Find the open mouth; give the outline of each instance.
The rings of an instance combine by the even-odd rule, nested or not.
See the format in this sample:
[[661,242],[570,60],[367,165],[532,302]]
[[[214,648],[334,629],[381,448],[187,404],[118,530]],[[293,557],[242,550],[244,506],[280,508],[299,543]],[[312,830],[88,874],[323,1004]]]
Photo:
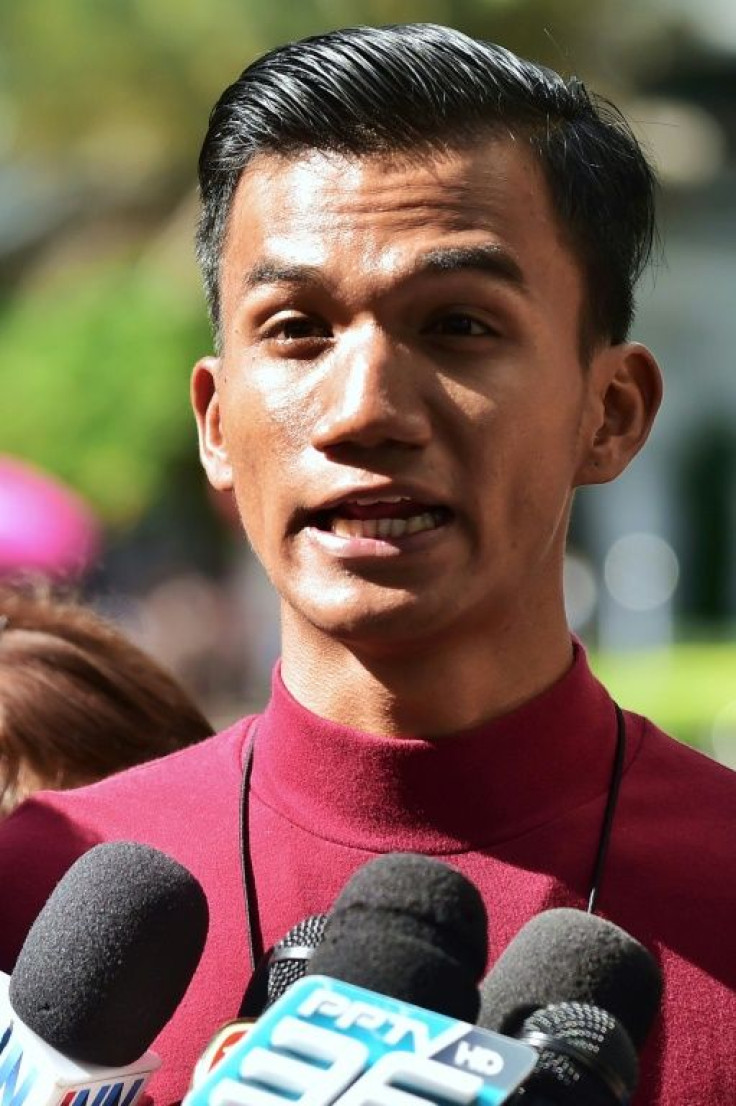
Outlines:
[[341,503],[332,509],[316,512],[310,516],[308,525],[343,538],[365,538],[377,540],[389,540],[402,538],[441,527],[451,519],[451,512],[445,507],[422,504],[409,498],[398,496],[392,497],[386,496],[379,499],[364,497]]

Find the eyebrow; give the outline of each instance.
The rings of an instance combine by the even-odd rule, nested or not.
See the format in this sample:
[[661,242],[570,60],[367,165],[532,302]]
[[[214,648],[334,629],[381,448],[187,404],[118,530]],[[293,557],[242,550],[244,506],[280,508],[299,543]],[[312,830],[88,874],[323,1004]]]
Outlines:
[[526,287],[525,277],[517,261],[503,247],[493,244],[466,247],[441,247],[426,252],[417,259],[413,271],[418,274],[425,272],[454,272],[472,270],[483,272],[522,290]]
[[[404,279],[434,273],[444,273],[468,271],[480,271],[520,290],[526,290],[526,281],[518,262],[503,248],[494,244],[472,246],[439,247],[421,254],[414,263]],[[241,284],[243,292],[266,285],[288,284],[293,285],[319,284],[324,282],[324,273],[316,266],[292,264],[268,259],[264,259],[254,264],[244,275]]]
[[302,284],[318,282],[322,279],[319,268],[313,266],[299,265],[278,262],[266,259],[258,262],[245,273],[241,282],[243,291],[265,285],[282,284]]

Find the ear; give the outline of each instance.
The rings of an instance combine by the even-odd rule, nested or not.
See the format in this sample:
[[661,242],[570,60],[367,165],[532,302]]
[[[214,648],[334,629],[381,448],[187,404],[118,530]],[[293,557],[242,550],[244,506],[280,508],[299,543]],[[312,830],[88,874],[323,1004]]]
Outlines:
[[194,367],[191,379],[190,395],[197,426],[200,460],[210,483],[217,491],[227,491],[232,489],[232,470],[222,428],[220,400],[218,392],[218,377],[221,371],[220,359],[209,355],[199,360]]
[[606,347],[594,354],[587,371],[589,375],[587,404],[581,425],[582,446],[580,460],[576,473],[576,486],[605,483],[614,479],[625,469],[647,440],[662,398],[662,377],[655,358],[647,348],[638,343],[624,343]]

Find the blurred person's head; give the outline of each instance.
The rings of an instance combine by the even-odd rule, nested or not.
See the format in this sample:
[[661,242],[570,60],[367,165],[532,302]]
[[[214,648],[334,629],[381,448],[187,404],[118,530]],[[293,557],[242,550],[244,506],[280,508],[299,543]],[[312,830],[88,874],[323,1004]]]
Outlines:
[[0,812],[6,814],[27,796],[39,788],[64,789],[85,784],[199,741],[213,733],[210,724],[175,679],[113,626],[87,607],[40,585],[0,585]]

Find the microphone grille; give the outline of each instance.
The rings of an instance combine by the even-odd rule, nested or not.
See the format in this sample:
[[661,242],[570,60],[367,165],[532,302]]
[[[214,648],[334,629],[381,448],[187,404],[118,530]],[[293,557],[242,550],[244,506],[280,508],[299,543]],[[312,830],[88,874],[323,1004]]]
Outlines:
[[541,1008],[526,1019],[519,1037],[539,1050],[539,1059],[526,1087],[538,1094],[543,1092],[559,1094],[561,1087],[576,1092],[573,1101],[584,1101],[591,1106],[610,1106],[627,1103],[638,1082],[638,1063],[634,1048],[625,1030],[610,1013],[592,1004],[576,1002],[562,1002]]
[[307,917],[299,922],[275,945],[270,957],[269,964],[266,1008],[278,1000],[297,980],[303,977],[314,951],[321,942],[327,920],[325,914],[315,914]]

